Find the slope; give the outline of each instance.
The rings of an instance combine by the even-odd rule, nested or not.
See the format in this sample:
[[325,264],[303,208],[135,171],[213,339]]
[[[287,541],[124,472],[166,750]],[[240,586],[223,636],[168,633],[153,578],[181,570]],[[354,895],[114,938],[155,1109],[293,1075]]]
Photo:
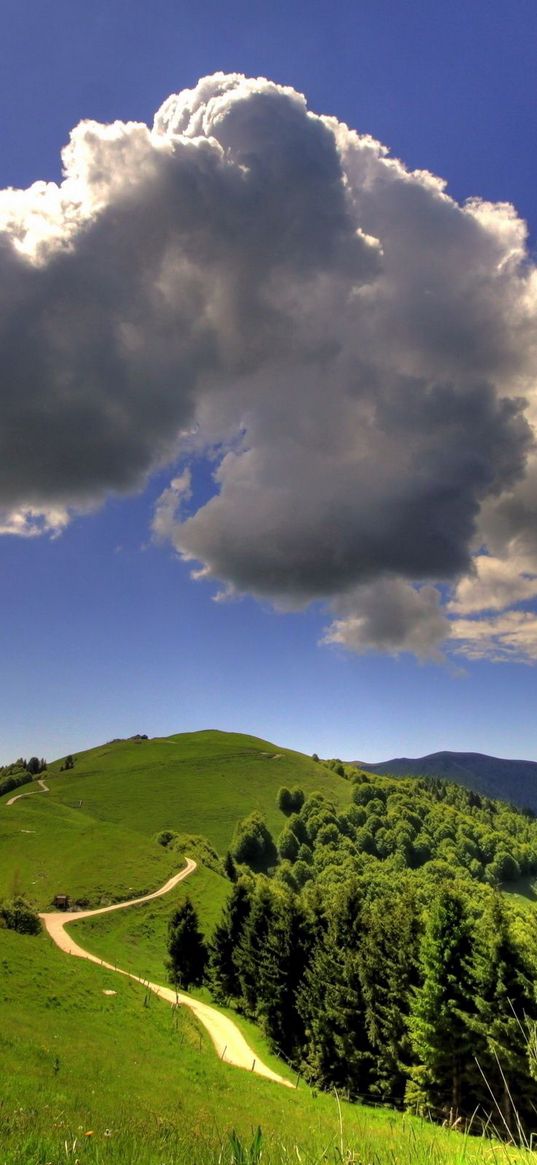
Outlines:
[[35,938],[0,930],[1,1006],[0,1047],[4,1077],[0,1113],[2,1160],[11,1165],[79,1160],[87,1165],[150,1165],[229,1161],[229,1135],[233,1128],[248,1146],[254,1129],[260,1123],[264,1134],[264,1162],[338,1160],[341,1135],[350,1159],[389,1165],[396,1159],[401,1165],[471,1165],[529,1161],[531,1156],[475,1139],[467,1142],[458,1135],[406,1116],[341,1104],[342,1127],[335,1099],[301,1087],[289,1090],[219,1062],[207,1036],[186,1009],[175,1011],[145,992],[142,986],[83,960],[68,958],[44,936]]
[[254,737],[216,731],[205,731],[159,739],[118,741],[78,754],[74,769],[61,772],[61,760],[50,765],[47,773],[48,793],[23,799],[7,808],[7,797],[0,799],[0,896],[17,890],[43,910],[57,893],[67,893],[83,906],[101,905],[115,899],[138,896],[164,882],[177,866],[177,853],[170,855],[154,838],[164,829],[205,836],[222,856],[228,848],[237,819],[257,808],[265,814],[269,828],[279,831],[283,821],[275,802],[280,785],[301,786],[307,794],[320,788],[339,806],[349,803],[350,784],[310,758]]

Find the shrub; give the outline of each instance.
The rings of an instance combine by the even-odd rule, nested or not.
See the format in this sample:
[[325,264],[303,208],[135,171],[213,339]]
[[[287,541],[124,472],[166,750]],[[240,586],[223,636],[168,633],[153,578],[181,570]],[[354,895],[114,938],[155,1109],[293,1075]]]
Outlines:
[[6,928],[17,932],[23,934],[35,935],[41,933],[41,923],[38,915],[32,906],[22,897],[18,896],[9,902],[3,904],[0,908],[0,918]]
[[258,872],[264,871],[277,863],[277,851],[272,837],[262,816],[257,810],[238,822],[234,834],[231,847],[231,855],[237,863],[245,863]]
[[155,839],[158,844],[164,847],[169,846],[171,842],[177,839],[178,835],[176,832],[169,829],[165,829],[156,835]]

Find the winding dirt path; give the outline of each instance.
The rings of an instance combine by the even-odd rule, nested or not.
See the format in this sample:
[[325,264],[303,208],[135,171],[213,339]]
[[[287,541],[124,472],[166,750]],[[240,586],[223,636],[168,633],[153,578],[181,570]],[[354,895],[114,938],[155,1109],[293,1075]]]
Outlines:
[[185,994],[151,982],[105,961],[76,944],[65,928],[69,924],[89,917],[114,911],[153,900],[166,894],[196,869],[197,863],[191,859],[186,859],[186,867],[171,878],[159,889],[142,897],[93,910],[41,913],[40,917],[50,937],[65,953],[83,958],[137,981],[170,1004],[187,1006],[207,1030],[219,1057],[223,1062],[246,1069],[288,1087],[293,1087],[292,1083],[280,1076],[258,1059],[233,1021],[212,1007]]
[[[12,797],[6,802],[6,806],[10,806],[20,799],[34,795],[41,790],[34,789],[32,791],[16,795]],[[50,792],[50,790],[43,779],[38,778],[37,782],[41,787],[43,792]]]

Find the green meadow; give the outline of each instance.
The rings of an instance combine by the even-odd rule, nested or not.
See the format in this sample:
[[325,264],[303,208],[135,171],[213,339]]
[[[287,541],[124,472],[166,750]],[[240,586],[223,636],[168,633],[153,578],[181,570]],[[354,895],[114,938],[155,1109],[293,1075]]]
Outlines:
[[[186,1009],[173,1009],[130,979],[61,953],[45,935],[31,937],[0,929],[0,1047],[2,1070],[0,1109],[0,1165],[106,1165],[228,1165],[348,1163],[352,1165],[476,1165],[531,1162],[535,1155],[486,1139],[463,1135],[388,1109],[349,1105],[336,1095],[318,1092],[300,1080],[293,1091],[219,1062],[208,1036]],[[222,856],[228,848],[237,818],[259,808],[276,837],[286,821],[275,805],[279,787],[299,785],[307,794],[320,789],[341,809],[350,803],[350,783],[311,759],[254,738],[218,732],[204,732],[154,741],[113,743],[78,755],[74,769],[62,773],[60,760],[48,768],[49,789],[6,807],[7,796],[0,801],[0,897],[21,893],[40,909],[48,908],[56,892],[95,906],[154,890],[182,865],[182,853],[192,852],[190,843],[168,850],[155,840],[162,829],[206,837]],[[198,871],[163,899],[73,924],[73,935],[81,945],[128,971],[165,983],[166,924],[172,909],[190,895],[207,936],[212,932],[231,887],[221,873],[200,863]],[[257,1053],[283,1075],[290,1076],[252,1022],[234,1016]]]
[[269,828],[277,834],[285,822],[275,803],[281,785],[300,785],[307,794],[319,788],[341,807],[350,800],[350,783],[310,758],[255,738],[213,730],[136,743],[125,740],[78,754],[74,770],[61,772],[61,760],[50,765],[46,777],[51,792],[26,797],[4,811],[9,795],[0,799],[0,897],[18,891],[43,910],[57,893],[68,892],[73,900],[82,900],[91,906],[142,894],[164,882],[177,867],[177,857],[155,843],[155,836],[164,829],[206,837],[222,855],[227,851],[237,819],[257,808],[265,814]]
[[0,1038],[2,1073],[0,1163],[7,1165],[59,1165],[64,1162],[121,1165],[168,1165],[241,1160],[234,1131],[245,1154],[244,1165],[255,1165],[255,1129],[262,1128],[262,1161],[275,1162],[349,1161],[359,1165],[468,1165],[532,1160],[530,1156],[491,1142],[467,1137],[394,1112],[339,1103],[335,1096],[317,1094],[302,1083],[292,1091],[219,1062],[208,1037],[185,1009],[174,1010],[129,979],[60,953],[45,936],[34,938],[0,930],[1,1000],[2,1020]]

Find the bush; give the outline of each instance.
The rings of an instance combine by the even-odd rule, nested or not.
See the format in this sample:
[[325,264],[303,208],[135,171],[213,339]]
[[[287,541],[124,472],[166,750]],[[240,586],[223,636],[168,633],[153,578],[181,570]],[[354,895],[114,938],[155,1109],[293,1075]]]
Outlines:
[[25,771],[10,774],[0,779],[0,796],[11,792],[19,787],[32,782],[32,776],[26,769]]
[[286,787],[281,787],[278,793],[277,800],[278,808],[284,813],[288,815],[300,811],[304,803],[305,797],[303,790],[297,787],[291,790]]
[[279,853],[282,860],[286,860],[292,863],[297,858],[299,847],[299,842],[292,830],[285,827],[279,837],[278,846]]
[[164,847],[168,847],[171,843],[173,841],[177,839],[178,835],[175,831],[169,829],[165,829],[156,835],[155,839],[158,844]]
[[262,816],[257,810],[238,822],[234,834],[231,847],[231,854],[236,862],[246,864],[258,872],[265,872],[270,867],[276,864],[278,855],[273,839]]
[[17,896],[11,902],[5,903],[0,907],[0,918],[5,928],[24,934],[35,935],[41,933],[41,923],[38,915],[32,906],[21,897]]

